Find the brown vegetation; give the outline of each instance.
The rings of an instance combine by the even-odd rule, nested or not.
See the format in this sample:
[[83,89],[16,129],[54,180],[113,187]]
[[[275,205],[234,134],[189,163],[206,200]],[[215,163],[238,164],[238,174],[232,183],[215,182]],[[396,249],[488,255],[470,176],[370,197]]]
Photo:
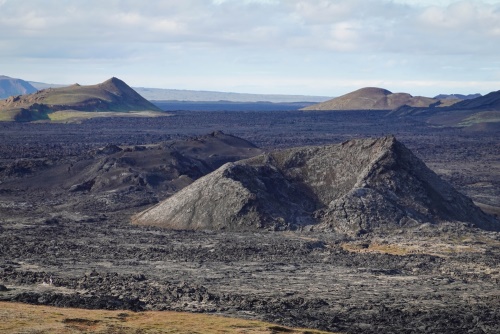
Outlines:
[[244,334],[276,334],[280,333],[311,334],[326,334],[330,332],[314,330],[295,329],[254,320],[246,320],[210,315],[163,311],[159,312],[143,312],[92,310],[38,306],[16,303],[0,302],[0,332],[7,333],[59,333],[63,334],[82,333],[140,333],[205,334],[225,333]]

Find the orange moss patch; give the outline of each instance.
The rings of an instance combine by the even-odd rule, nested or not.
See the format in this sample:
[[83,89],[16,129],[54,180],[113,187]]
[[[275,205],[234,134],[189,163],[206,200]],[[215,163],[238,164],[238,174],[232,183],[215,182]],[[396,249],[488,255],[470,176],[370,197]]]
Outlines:
[[259,321],[238,319],[211,315],[163,311],[133,312],[125,311],[87,310],[82,309],[60,308],[45,306],[37,306],[19,303],[0,302],[0,333],[59,333],[63,334],[70,333],[167,333],[190,334],[198,333],[209,334],[222,333],[255,334],[278,333],[325,334],[329,332],[315,330],[295,329],[271,324]]
[[446,257],[452,254],[458,253],[477,252],[484,252],[483,247],[475,245],[468,244],[467,240],[435,240],[431,242],[400,242],[390,243],[373,241],[359,242],[348,242],[341,244],[342,249],[349,252],[364,253],[372,253],[396,255],[402,256],[412,254],[425,254]]

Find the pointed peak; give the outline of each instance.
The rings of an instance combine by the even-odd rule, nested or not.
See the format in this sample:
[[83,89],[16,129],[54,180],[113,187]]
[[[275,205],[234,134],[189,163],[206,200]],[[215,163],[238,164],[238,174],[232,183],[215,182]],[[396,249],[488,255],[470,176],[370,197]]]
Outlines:
[[387,143],[392,146],[393,145],[399,142],[393,134],[388,134],[390,135],[387,135],[378,139],[376,139],[385,143]]
[[350,147],[357,147],[361,148],[376,147],[383,150],[391,150],[396,145],[400,143],[394,135],[390,134],[382,137],[373,138],[353,139],[341,143],[341,146]]
[[136,92],[128,85],[123,81],[115,77],[113,77],[97,85],[100,87],[115,94],[127,93],[128,94],[136,94]]
[[111,77],[111,78],[107,80],[102,83],[103,85],[106,84],[115,84],[113,85],[125,84],[125,85],[127,84],[123,81],[115,77]]

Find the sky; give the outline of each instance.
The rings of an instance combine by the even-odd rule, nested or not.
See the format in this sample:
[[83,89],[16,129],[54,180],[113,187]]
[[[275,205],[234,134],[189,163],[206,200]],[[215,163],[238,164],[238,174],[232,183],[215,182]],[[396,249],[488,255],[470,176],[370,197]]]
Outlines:
[[485,93],[500,90],[500,0],[472,0],[458,1],[434,0],[98,0],[0,0],[0,74],[31,81],[64,84],[95,84],[114,76],[126,81],[130,86],[266,94],[289,94],[338,96],[363,87],[372,86],[414,95],[433,96],[442,93]]

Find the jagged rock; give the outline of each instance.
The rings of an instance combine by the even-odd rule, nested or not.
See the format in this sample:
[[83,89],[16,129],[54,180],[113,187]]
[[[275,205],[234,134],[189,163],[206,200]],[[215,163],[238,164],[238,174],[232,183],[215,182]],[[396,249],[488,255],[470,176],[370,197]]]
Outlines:
[[86,181],[82,183],[71,186],[69,190],[71,192],[77,192],[90,191],[94,185],[95,183],[95,179],[91,179],[93,180]]
[[143,225],[154,225],[174,229],[254,230],[262,228],[276,230],[308,228],[331,230],[349,234],[357,234],[375,229],[390,229],[426,223],[453,222],[464,222],[485,229],[499,229],[499,223],[475,206],[470,199],[454,190],[452,186],[442,180],[393,136],[376,139],[353,140],[337,145],[296,148],[274,152],[234,163],[228,163],[157,205],[132,217],[133,223]]
[[109,144],[104,147],[99,149],[96,153],[100,154],[109,155],[117,153],[123,151],[121,150],[123,149],[118,146],[113,144]]

